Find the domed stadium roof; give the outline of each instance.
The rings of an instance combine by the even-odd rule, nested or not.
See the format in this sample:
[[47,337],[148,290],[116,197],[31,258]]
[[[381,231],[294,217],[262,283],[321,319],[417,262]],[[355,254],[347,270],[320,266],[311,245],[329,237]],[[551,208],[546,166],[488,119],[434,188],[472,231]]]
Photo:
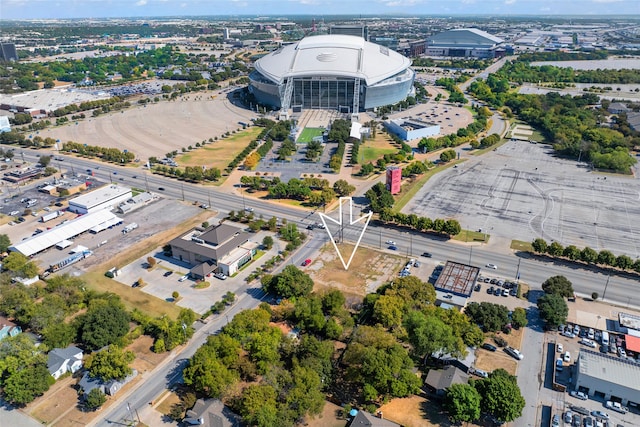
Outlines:
[[501,43],[503,40],[484,31],[473,28],[463,28],[459,29],[454,29],[439,33],[429,38],[428,45],[449,46],[492,46]]
[[350,77],[362,79],[370,86],[405,70],[411,65],[411,60],[383,46],[368,42],[360,37],[344,35],[319,35],[305,38],[293,44],[284,46],[258,60],[255,65],[256,70],[265,77],[278,84],[288,77],[310,77],[317,76],[340,77]]

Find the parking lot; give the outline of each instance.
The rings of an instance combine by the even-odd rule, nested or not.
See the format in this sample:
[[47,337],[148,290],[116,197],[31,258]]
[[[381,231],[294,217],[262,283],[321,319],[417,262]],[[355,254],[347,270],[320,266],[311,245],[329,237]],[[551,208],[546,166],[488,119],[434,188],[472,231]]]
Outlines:
[[[244,278],[264,262],[277,254],[278,245],[274,245],[274,247],[235,276],[222,280],[211,275],[205,279],[205,283],[200,285],[190,278],[184,278],[189,272],[191,267],[188,263],[169,257],[165,256],[161,248],[157,248],[141,257],[132,263],[120,268],[120,274],[113,279],[127,286],[135,286],[140,291],[167,301],[173,301],[172,294],[175,290],[180,294],[177,304],[182,307],[189,308],[200,314],[205,313],[215,303],[222,300],[223,296],[229,291],[238,294],[238,290],[246,284]],[[260,232],[252,236],[253,241],[261,241],[269,232]],[[148,269],[147,257],[152,257],[156,259],[156,264],[153,269]],[[139,287],[135,284],[142,278],[143,285]]]
[[517,141],[510,141],[495,150],[478,157],[472,156],[463,164],[435,175],[402,211],[407,214],[415,214],[432,218],[452,218],[458,220],[464,229],[481,230],[494,236],[529,241],[541,237],[548,241],[557,241],[565,246],[572,244],[580,248],[588,246],[596,250],[608,249],[617,254],[625,254],[633,258],[640,257],[640,180],[625,176],[594,173],[581,164],[554,156],[552,148],[546,145]]

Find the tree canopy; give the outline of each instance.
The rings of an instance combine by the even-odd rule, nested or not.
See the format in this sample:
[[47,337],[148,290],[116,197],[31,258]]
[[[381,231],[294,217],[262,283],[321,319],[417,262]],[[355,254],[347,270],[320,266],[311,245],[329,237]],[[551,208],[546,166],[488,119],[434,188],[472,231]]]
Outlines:
[[117,343],[129,330],[129,315],[117,298],[103,299],[93,300],[89,309],[86,314],[78,317],[78,334],[81,341],[91,350],[96,350],[110,344]]
[[135,358],[135,354],[130,351],[125,351],[121,348],[115,345],[111,345],[107,348],[99,351],[88,356],[85,360],[84,365],[92,377],[101,379],[106,382],[113,379],[118,380],[122,380],[126,377],[131,374],[132,370],[129,365]]
[[501,330],[509,321],[509,310],[503,305],[486,302],[477,303],[473,301],[467,305],[464,312],[471,320],[479,325],[485,332]]
[[557,275],[549,278],[542,283],[542,288],[546,294],[556,294],[566,298],[573,297],[574,293],[573,289],[572,284],[566,277],[561,275]]
[[471,422],[477,420],[480,416],[481,397],[478,391],[471,385],[467,384],[453,384],[447,389],[443,405],[445,409],[449,414],[450,419],[454,422]]
[[545,321],[549,328],[553,328],[565,323],[568,315],[568,307],[564,298],[560,295],[551,293],[552,294],[545,294],[538,299],[537,304],[540,313],[540,317]]
[[284,298],[289,298],[299,296],[305,296],[309,294],[313,287],[313,281],[308,275],[294,265],[287,265],[280,274],[273,276],[265,275],[262,280],[262,284],[265,291],[275,294]]
[[489,378],[482,380],[474,381],[473,384],[478,391],[481,397],[481,408],[483,412],[493,415],[498,421],[509,422],[514,420],[522,415],[522,411],[526,403],[517,384],[516,377],[510,374],[502,368],[498,368],[489,374]]

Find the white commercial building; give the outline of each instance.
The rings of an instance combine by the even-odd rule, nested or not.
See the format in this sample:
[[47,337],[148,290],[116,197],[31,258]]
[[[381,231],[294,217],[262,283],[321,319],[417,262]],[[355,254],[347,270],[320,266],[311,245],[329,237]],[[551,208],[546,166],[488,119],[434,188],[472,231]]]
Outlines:
[[604,400],[611,400],[618,401],[625,405],[640,405],[640,365],[627,360],[627,359],[582,349],[577,360],[577,366],[576,389],[580,389],[589,395]]
[[85,232],[103,223],[112,222],[116,219],[122,221],[113,214],[105,209],[99,211],[90,213],[54,227],[41,233],[15,244],[8,249],[11,251],[16,251],[21,253],[26,256],[31,256],[59,244],[63,247],[69,247],[65,241]]
[[132,197],[132,189],[115,184],[111,184],[82,195],[70,200],[68,210],[80,214],[85,214],[105,209],[111,209],[124,202]]
[[404,118],[402,119],[398,119],[386,121],[385,125],[390,132],[396,135],[405,141],[410,141],[412,140],[435,136],[439,134],[441,130],[440,125],[433,123],[424,122],[420,120],[411,118]]

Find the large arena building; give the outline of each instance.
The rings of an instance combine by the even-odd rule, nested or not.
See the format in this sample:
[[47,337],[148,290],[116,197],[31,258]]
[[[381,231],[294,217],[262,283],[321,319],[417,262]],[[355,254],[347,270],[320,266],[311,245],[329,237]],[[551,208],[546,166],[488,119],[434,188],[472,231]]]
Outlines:
[[293,44],[286,45],[258,60],[255,65],[255,69],[250,75],[249,90],[260,103],[280,108],[282,113],[287,115],[290,108],[295,112],[305,109],[330,109],[345,113],[356,114],[361,111],[396,103],[405,99],[412,92],[415,73],[410,67],[411,60],[385,47],[367,41],[361,37],[345,35],[319,35],[305,38]]
[[461,29],[454,29],[437,34],[431,37],[427,40],[426,55],[440,57],[457,57],[480,58],[493,58],[501,55],[504,50],[499,48],[503,40],[484,31],[473,28],[463,28]]

